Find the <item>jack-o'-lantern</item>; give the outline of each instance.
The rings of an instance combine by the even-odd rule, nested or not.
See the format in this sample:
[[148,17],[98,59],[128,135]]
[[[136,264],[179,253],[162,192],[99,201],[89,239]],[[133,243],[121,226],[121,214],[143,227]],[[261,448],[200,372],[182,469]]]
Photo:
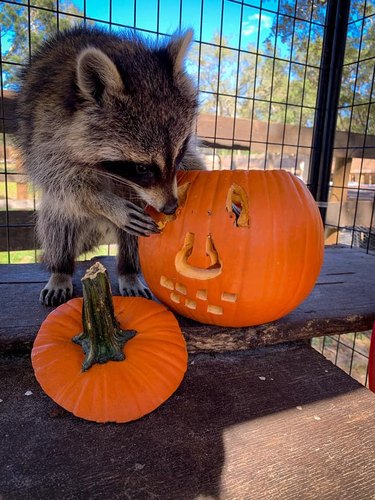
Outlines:
[[249,326],[272,321],[282,317],[299,305],[311,291],[319,274],[323,259],[323,230],[321,218],[314,199],[301,180],[287,172],[281,171],[191,171],[178,173],[178,180],[181,196],[180,205],[174,217],[159,216],[160,226],[164,228],[161,233],[150,237],[139,239],[141,266],[146,281],[155,296],[177,313],[201,322],[226,326]]

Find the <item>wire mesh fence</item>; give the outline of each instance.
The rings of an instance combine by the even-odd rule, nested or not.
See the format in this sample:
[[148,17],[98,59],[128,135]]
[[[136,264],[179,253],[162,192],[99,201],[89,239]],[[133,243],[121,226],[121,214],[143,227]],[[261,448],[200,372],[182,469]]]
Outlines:
[[[202,141],[202,150],[208,169],[264,169],[283,168],[297,174],[307,182],[314,124],[322,47],[325,26],[326,4],[309,0],[301,2],[284,1],[242,2],[234,0],[167,0],[106,1],[100,2],[39,0],[32,2],[1,1],[1,65],[2,101],[9,99],[17,92],[19,71],[29,60],[43,41],[55,32],[80,23],[97,26],[110,30],[133,28],[149,37],[163,39],[179,28],[194,27],[195,39],[188,56],[187,69],[200,87],[201,111],[197,124],[197,132]],[[37,244],[34,239],[32,214],[39,200],[20,169],[11,134],[7,133],[13,116],[4,114],[5,104],[2,115],[2,149],[0,161],[0,196],[2,218],[0,222],[0,263],[33,262],[38,258]]]
[[[34,233],[34,216],[39,197],[21,170],[12,136],[15,124],[13,102],[18,90],[18,75],[44,40],[53,33],[81,23],[113,31],[132,28],[154,40],[162,40],[178,29],[190,27],[194,28],[194,39],[185,67],[199,86],[201,107],[196,127],[207,169],[285,169],[299,176],[312,188],[312,164],[318,164],[327,171],[327,198],[318,200],[325,209],[326,243],[345,243],[375,254],[375,3],[369,0],[335,1],[329,0],[135,0],[26,0],[0,2],[1,47],[0,76],[1,81],[0,146],[0,263],[36,262],[40,255]],[[342,74],[337,108],[329,103],[337,120],[329,164],[322,165],[314,138],[325,112],[321,97],[327,90],[323,85],[328,43],[331,35],[334,44],[335,27],[328,21],[330,10],[350,7],[344,28],[346,39],[341,67],[335,69]],[[329,337],[312,344],[340,366],[343,350],[349,349],[352,362],[344,364],[352,373],[358,356],[363,356],[366,364],[369,334],[352,334],[341,338]],[[115,254],[116,250],[113,245],[98,248],[97,254]],[[361,338],[361,352],[355,351]]]
[[360,383],[368,387],[368,371],[367,367],[368,363],[371,334],[371,330],[364,332],[356,332],[340,335],[322,337],[312,339],[311,344],[315,349],[321,353],[334,364],[350,375]]
[[347,40],[343,64],[334,148],[328,210],[326,220],[326,237],[328,243],[342,243],[365,249],[369,253],[375,253],[375,220],[374,216],[375,170],[375,49],[375,3],[370,1],[364,2],[352,1],[347,27]]

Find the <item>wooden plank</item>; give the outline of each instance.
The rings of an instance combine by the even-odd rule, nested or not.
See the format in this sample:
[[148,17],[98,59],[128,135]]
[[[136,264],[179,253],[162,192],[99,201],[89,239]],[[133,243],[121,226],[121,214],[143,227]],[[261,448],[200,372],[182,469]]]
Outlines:
[[245,353],[191,356],[187,373],[181,387],[164,405],[142,419],[128,424],[112,424],[100,425],[78,419],[61,409],[43,394],[35,379],[28,359],[20,358],[3,359],[0,363],[1,397],[0,428],[2,443],[0,458],[0,495],[4,500],[32,498],[91,499],[112,498],[188,500],[201,498],[279,500],[296,498],[311,499],[373,499],[375,470],[374,450],[375,432],[375,396],[309,347],[292,348],[269,348]]
[[[202,324],[180,317],[178,318],[190,352],[232,351],[250,349],[266,345],[301,339],[305,339],[330,334],[338,334],[371,329],[375,318],[375,261],[373,256],[366,254],[362,251],[345,247],[327,247],[325,253],[325,262],[316,286],[308,298],[294,311],[280,320],[254,327],[236,328],[219,327]],[[27,265],[0,265],[0,350],[29,350],[40,325],[52,308],[48,308],[38,304],[39,293],[49,276],[39,265],[33,264]],[[109,270],[114,295],[119,293],[116,280],[115,261],[114,257],[104,257],[99,259]],[[76,295],[81,295],[80,279],[92,261],[79,263],[74,279]]]

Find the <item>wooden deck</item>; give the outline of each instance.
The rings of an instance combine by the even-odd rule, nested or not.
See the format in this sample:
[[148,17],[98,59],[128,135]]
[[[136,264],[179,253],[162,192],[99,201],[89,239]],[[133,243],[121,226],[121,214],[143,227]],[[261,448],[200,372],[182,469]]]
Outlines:
[[[324,267],[314,291],[296,311],[279,321],[253,328],[233,329],[210,327],[179,319],[190,349],[188,371],[179,389],[164,405],[140,420],[127,424],[95,424],[78,419],[60,408],[44,394],[35,379],[28,353],[39,325],[50,310],[37,305],[37,296],[48,275],[38,265],[22,266],[0,266],[0,359],[0,433],[1,437],[0,470],[0,498],[4,500],[27,499],[85,499],[240,500],[335,499],[346,500],[375,498],[375,396],[302,341],[265,347],[258,346],[331,333],[367,330],[375,319],[374,257],[346,248],[327,248]],[[88,264],[79,265],[75,290],[80,294],[79,279]],[[114,279],[114,259],[102,258]]]
[[[282,342],[305,339],[328,334],[337,334],[371,329],[375,318],[375,258],[362,251],[345,247],[327,247],[325,253],[325,262],[315,288],[306,301],[290,314],[277,321],[255,327],[237,328],[227,328],[203,325],[184,318],[179,319],[190,352],[222,352],[243,350]],[[39,265],[0,265],[0,351],[29,351],[40,325],[51,309],[38,304],[39,292],[48,279],[48,273]],[[112,279],[113,294],[118,293],[115,269],[115,258],[104,257],[99,259],[107,268]],[[91,263],[85,262],[79,264],[74,281],[76,294],[81,295],[80,279]]]
[[3,500],[45,499],[220,500],[324,499],[361,500],[374,498],[375,456],[375,395],[360,385],[308,346],[270,347],[248,352],[191,356],[186,378],[175,394],[162,406],[141,420],[127,424],[96,424],[77,419],[59,408],[43,393],[35,380],[29,360],[21,357],[0,359],[1,400],[0,411],[1,452],[0,457],[0,495]]

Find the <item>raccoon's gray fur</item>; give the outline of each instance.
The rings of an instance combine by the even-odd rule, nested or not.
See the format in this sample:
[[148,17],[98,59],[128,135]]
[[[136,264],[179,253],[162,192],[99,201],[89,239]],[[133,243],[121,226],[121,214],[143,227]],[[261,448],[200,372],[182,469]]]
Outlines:
[[39,297],[45,305],[56,305],[71,297],[74,262],[78,255],[98,245],[103,235],[115,235],[119,244],[118,267],[120,291],[123,295],[151,295],[138,278],[139,266],[137,237],[159,231],[152,219],[144,212],[143,207],[148,204],[165,213],[173,213],[177,206],[175,168],[203,168],[201,160],[194,152],[192,134],[198,106],[196,90],[183,68],[184,58],[192,37],[192,31],[173,36],[165,45],[154,45],[130,33],[120,35],[89,28],[76,28],[59,34],[44,44],[23,74],[18,107],[18,141],[26,171],[42,193],[36,229],[44,251],[44,261],[53,275]]

